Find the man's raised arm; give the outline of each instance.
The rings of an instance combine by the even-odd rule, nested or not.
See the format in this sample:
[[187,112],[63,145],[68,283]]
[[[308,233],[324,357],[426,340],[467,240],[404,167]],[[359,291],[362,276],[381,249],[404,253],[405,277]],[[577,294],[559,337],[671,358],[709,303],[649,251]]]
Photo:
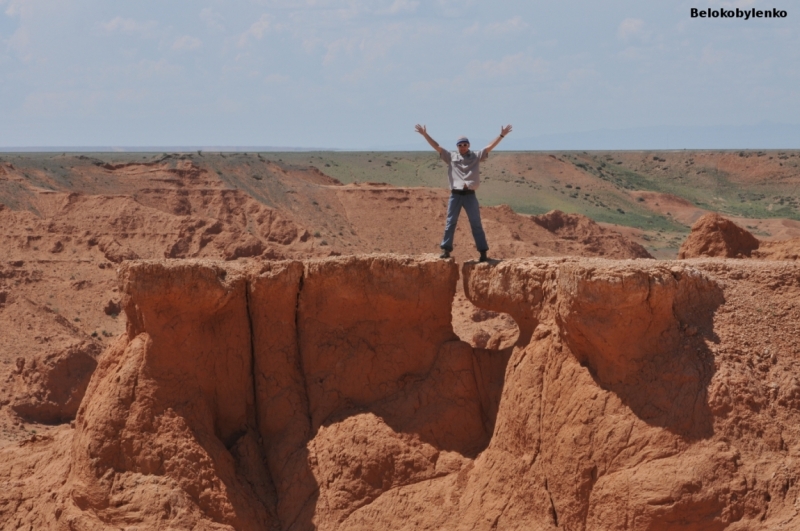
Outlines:
[[501,128],[501,132],[499,136],[490,144],[484,149],[484,152],[488,153],[496,147],[501,141],[504,137],[512,131],[512,127],[510,124]]
[[427,134],[426,126],[417,124],[415,127],[416,132],[422,135],[431,146],[434,149],[441,154],[444,149],[434,140]]

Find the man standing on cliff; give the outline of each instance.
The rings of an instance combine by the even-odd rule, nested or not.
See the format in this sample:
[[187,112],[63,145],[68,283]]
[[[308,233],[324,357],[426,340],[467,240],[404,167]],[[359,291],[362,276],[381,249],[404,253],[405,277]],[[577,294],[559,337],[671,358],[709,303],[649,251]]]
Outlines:
[[438,153],[443,161],[448,164],[448,177],[451,193],[448,205],[444,236],[440,246],[443,251],[440,258],[447,259],[452,251],[457,221],[462,207],[467,213],[476,247],[480,254],[479,262],[486,262],[488,247],[480,216],[479,204],[475,192],[479,186],[480,180],[479,168],[480,162],[487,159],[489,154],[512,129],[512,125],[502,126],[499,136],[491,143],[483,149],[476,152],[470,150],[469,140],[465,137],[459,138],[456,143],[458,151],[448,152],[427,134],[426,126],[417,124],[415,128]]

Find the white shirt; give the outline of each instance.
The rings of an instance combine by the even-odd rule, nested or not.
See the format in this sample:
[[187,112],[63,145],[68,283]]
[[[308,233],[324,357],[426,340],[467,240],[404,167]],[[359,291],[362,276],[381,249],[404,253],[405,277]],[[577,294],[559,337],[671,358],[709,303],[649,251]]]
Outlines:
[[451,190],[462,190],[465,186],[471,190],[477,190],[480,184],[480,178],[479,163],[488,158],[489,152],[482,149],[475,151],[470,150],[463,156],[457,151],[450,152],[443,150],[440,154],[440,158],[448,164],[448,179]]

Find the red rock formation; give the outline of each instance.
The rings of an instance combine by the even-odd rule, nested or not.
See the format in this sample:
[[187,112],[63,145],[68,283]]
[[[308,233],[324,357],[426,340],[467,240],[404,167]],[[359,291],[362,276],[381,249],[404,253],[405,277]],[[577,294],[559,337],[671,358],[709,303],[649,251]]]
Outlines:
[[701,257],[716,257],[735,258],[750,257],[753,251],[759,248],[759,242],[753,235],[717,213],[709,213],[698,219],[692,227],[691,233],[679,250],[678,259]]
[[66,422],[74,418],[96,366],[101,347],[98,343],[90,340],[72,344],[63,349],[54,350],[41,357],[35,357],[28,362],[23,357],[18,358],[16,369],[11,375],[11,383],[15,388],[10,401],[11,408],[22,417],[46,424],[52,424]]
[[[373,251],[421,254],[436,251],[446,212],[447,190],[383,185],[344,185],[318,171],[266,161],[257,155],[203,155],[175,154],[135,161],[114,157],[111,162],[81,155],[65,155],[21,157],[17,166],[0,162],[4,172],[0,181],[0,252],[6,261],[0,263],[0,328],[6,332],[0,346],[0,381],[9,381],[0,391],[0,408],[24,397],[24,406],[6,410],[11,422],[69,421],[77,408],[73,405],[54,414],[53,402],[43,397],[63,394],[56,386],[80,391],[69,400],[77,406],[87,376],[82,369],[58,372],[72,381],[60,382],[28,372],[25,377],[13,370],[19,357],[27,368],[47,366],[42,360],[75,355],[75,346],[88,342],[100,350],[125,329],[125,316],[117,306],[116,267],[126,260],[173,258],[282,260],[345,255]],[[483,208],[484,221],[491,241],[493,258],[573,254],[622,258],[638,256],[642,248],[580,216],[570,216],[583,232],[563,232],[563,237],[504,206]],[[470,320],[476,309],[458,292],[453,319],[458,335],[478,347],[500,347],[515,343],[516,328],[506,315],[493,314],[487,321]],[[475,257],[468,224],[459,225],[455,260]],[[47,402],[50,413],[40,415],[34,410]],[[14,431],[8,439],[0,431],[0,445],[17,438]]]
[[593,219],[577,214],[567,214],[558,210],[553,210],[542,215],[531,216],[531,220],[536,224],[545,229],[562,240],[578,242],[583,248],[582,256],[603,256],[611,258],[653,258],[647,250],[639,244],[625,238],[617,232],[600,226]]
[[175,526],[190,527],[202,517],[240,529],[258,529],[256,522],[270,521],[268,477],[258,450],[253,393],[251,338],[245,294],[246,280],[242,272],[210,263],[174,263],[144,262],[134,265],[124,264],[120,272],[124,307],[128,320],[128,331],[104,355],[77,416],[71,468],[72,500],[81,511],[77,520],[110,524],[140,513],[139,524],[151,527],[166,519]]
[[[0,470],[10,488],[0,498],[0,514],[16,525],[71,529],[98,529],[116,526],[228,529],[344,530],[369,529],[791,529],[795,522],[794,503],[800,493],[800,482],[792,464],[800,441],[800,386],[793,375],[800,354],[792,329],[799,315],[800,269],[786,262],[722,261],[667,262],[561,258],[465,264],[463,272],[466,293],[478,306],[511,314],[521,323],[518,346],[503,352],[473,349],[453,336],[449,314],[458,271],[450,261],[377,255],[312,261],[251,264],[170,261],[124,262],[120,271],[128,331],[102,356],[72,430],[57,429],[49,440],[32,439],[23,469]],[[41,460],[50,455],[51,480],[43,481]],[[28,481],[48,484],[47,492],[27,487]],[[783,319],[763,318],[762,307]]]
[[[0,295],[0,328],[5,349],[10,355],[5,359],[0,358],[8,371],[0,381],[0,405],[8,404],[16,414],[32,421],[48,424],[67,422],[74,418],[102,349],[100,342],[79,330],[77,326],[59,314],[57,308],[49,307],[42,308],[26,298],[2,291]],[[0,279],[6,278],[14,285],[30,281],[30,276],[16,266],[0,268]]]
[[[504,295],[509,313],[519,312],[527,293],[530,301],[528,319],[537,323],[531,343],[511,356],[495,432],[487,450],[480,456],[460,497],[482,503],[453,505],[446,521],[485,522],[486,528],[651,529],[754,529],[770,511],[771,487],[757,470],[766,459],[776,471],[787,464],[779,448],[752,447],[742,432],[730,439],[731,427],[746,419],[763,429],[774,421],[741,403],[731,416],[731,392],[741,400],[753,389],[731,391],[728,374],[717,374],[716,368],[724,359],[707,346],[734,331],[715,322],[714,314],[725,298],[712,264],[707,272],[680,265],[566,259],[507,263],[502,266],[465,265],[465,283],[476,288],[468,292],[475,304],[501,308]],[[498,286],[512,269],[517,287],[527,282],[527,291],[508,294],[483,287]],[[774,413],[785,421],[796,413],[785,409]],[[386,504],[373,511],[393,511]],[[520,478],[508,487],[507,477]],[[391,515],[402,520],[403,513]]]
[[[456,265],[450,261],[376,256],[319,261],[267,263],[254,269],[203,262],[125,262],[120,269],[124,306],[129,321],[127,333],[105,354],[77,418],[70,479],[73,508],[68,517],[89,526],[129,521],[135,511],[142,526],[166,521],[183,528],[211,521],[239,528],[334,529],[353,512],[391,489],[456,472],[487,445],[495,419],[505,355],[472,349],[453,335],[449,308],[457,279]],[[120,485],[143,485],[133,493]]]
[[703,256],[714,257],[741,258],[747,257],[764,260],[797,260],[800,256],[800,239],[795,238],[775,241],[761,241],[755,238],[751,233],[716,213],[703,215],[695,224],[689,236],[682,246],[679,253],[678,259],[699,257]]

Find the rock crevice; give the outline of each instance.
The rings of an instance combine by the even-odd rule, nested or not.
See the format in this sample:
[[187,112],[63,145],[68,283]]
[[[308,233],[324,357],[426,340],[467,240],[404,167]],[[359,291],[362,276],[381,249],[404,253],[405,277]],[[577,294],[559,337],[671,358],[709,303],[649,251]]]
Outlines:
[[[459,272],[452,262],[373,256],[310,261],[269,262],[247,266],[209,262],[157,261],[127,262],[120,269],[124,309],[129,318],[128,332],[106,356],[78,414],[73,497],[108,523],[116,520],[109,508],[113,484],[123,481],[160,481],[197,514],[240,529],[304,529],[315,525],[322,505],[334,522],[342,521],[353,511],[391,489],[454,472],[489,443],[493,415],[484,413],[497,405],[500,386],[474,373],[479,366],[493,380],[504,357],[484,353],[482,360],[453,334],[449,310]],[[108,399],[128,386],[124,406],[108,409]],[[120,431],[122,443],[92,443],[110,430]],[[346,457],[330,449],[354,445],[357,450]],[[116,376],[126,366],[131,373],[127,384]],[[143,506],[158,502],[148,498],[134,501]],[[197,487],[186,483],[196,477]]]
[[[716,261],[666,262],[563,258],[520,260],[463,266],[466,295],[479,307],[511,314],[525,333],[515,347],[502,351],[473,348],[453,335],[450,311],[459,272],[452,262],[433,259],[374,255],[320,260],[230,264],[211,262],[131,262],[121,266],[122,304],[129,317],[129,330],[102,357],[77,416],[66,485],[70,493],[61,518],[77,529],[126,524],[150,527],[291,530],[432,529],[672,529],[757,529],[790,515],[800,480],[791,470],[791,454],[799,439],[790,426],[798,419],[790,355],[759,354],[747,363],[777,382],[766,388],[755,378],[736,377],[741,346],[731,346],[726,305],[743,276],[750,286],[780,284],[789,293],[800,292],[798,268],[786,263],[776,270]],[[746,430],[761,430],[749,439]]]

